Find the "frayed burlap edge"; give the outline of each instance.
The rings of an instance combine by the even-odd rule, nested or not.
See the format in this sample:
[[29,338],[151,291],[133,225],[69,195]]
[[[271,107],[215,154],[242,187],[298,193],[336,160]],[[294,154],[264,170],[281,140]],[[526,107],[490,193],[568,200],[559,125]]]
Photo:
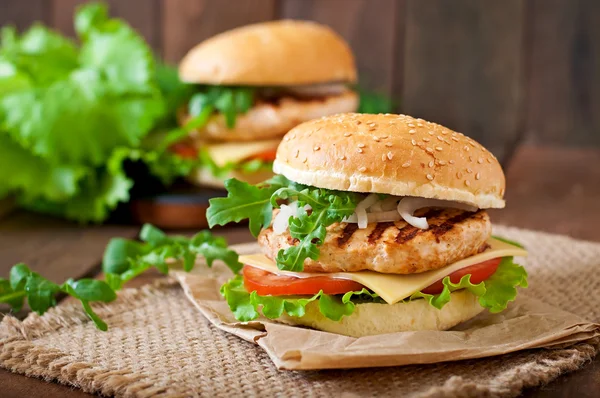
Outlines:
[[[23,322],[9,315],[5,316],[0,325],[0,367],[24,375],[79,388],[85,392],[110,396],[114,395],[128,397],[145,397],[166,395],[165,387],[158,388],[142,380],[146,376],[134,373],[131,369],[110,370],[91,363],[77,361],[75,357],[56,349],[42,347],[35,344],[32,340],[47,333],[56,332],[64,328],[87,324],[91,322],[81,308],[80,303],[65,303],[51,309],[42,316],[32,313]],[[149,300],[165,294],[167,289],[180,289],[178,284],[172,278],[166,278],[138,289],[126,289],[120,292],[117,302],[106,304],[94,305],[94,309],[100,317],[110,322],[110,316],[144,304]]]
[[[62,329],[91,323],[77,302],[63,304],[52,309],[42,316],[31,314],[22,322],[11,316],[6,316],[0,325],[0,366],[13,372],[79,388],[88,393],[129,397],[172,396],[164,387],[156,387],[144,380],[147,376],[136,373],[129,369],[111,370],[92,363],[78,361],[76,357],[59,350],[36,345],[33,340],[49,333],[58,332]],[[493,385],[479,385],[476,381],[466,380],[459,376],[450,377],[442,386],[433,387],[417,396],[426,398],[469,396],[517,396],[526,388],[536,387],[548,383],[562,374],[576,370],[593,359],[600,349],[600,338],[572,346],[546,350],[537,350],[507,355],[526,355],[533,358],[522,367],[507,371],[495,380]],[[167,278],[138,289],[128,289],[123,291],[115,303],[93,306],[99,315],[110,322],[111,315],[149,304],[149,301],[168,294],[173,289],[181,289],[173,279]]]

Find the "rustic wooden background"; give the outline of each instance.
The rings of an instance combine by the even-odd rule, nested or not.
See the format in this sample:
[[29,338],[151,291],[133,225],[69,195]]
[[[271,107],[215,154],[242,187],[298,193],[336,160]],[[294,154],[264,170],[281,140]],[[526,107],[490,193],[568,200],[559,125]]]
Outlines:
[[[600,146],[600,1],[592,0],[427,0],[109,0],[112,14],[128,20],[166,60],[176,63],[189,48],[211,35],[244,24],[280,18],[311,19],[330,25],[349,41],[356,54],[363,86],[391,95],[397,102],[399,111],[439,122],[476,138],[506,162],[519,143],[581,147]],[[84,0],[0,0],[0,24],[12,23],[23,29],[38,20],[73,35],[72,19],[73,9]]]

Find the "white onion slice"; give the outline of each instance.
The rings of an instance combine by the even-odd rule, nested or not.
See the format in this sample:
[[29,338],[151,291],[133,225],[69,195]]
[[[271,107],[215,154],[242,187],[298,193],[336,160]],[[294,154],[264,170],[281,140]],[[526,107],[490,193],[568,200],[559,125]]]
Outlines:
[[434,199],[430,199],[414,197],[405,197],[398,203],[397,210],[406,222],[420,229],[428,229],[429,226],[425,217],[414,217],[413,214],[416,210],[427,207],[457,208],[462,210],[471,211],[476,211],[477,207],[461,203]]
[[287,230],[289,222],[289,218],[295,215],[297,211],[298,206],[296,201],[289,204],[290,205],[283,204],[280,206],[280,210],[273,222],[273,231],[278,235],[283,233]]
[[374,194],[369,194],[367,197],[357,204],[356,208],[367,209],[374,205],[374,204],[378,202],[379,198],[378,195],[373,193]]

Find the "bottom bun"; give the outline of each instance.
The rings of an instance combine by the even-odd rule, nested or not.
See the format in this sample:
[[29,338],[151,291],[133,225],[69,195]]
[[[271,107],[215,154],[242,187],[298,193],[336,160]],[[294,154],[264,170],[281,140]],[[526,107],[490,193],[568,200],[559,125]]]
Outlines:
[[239,171],[233,171],[222,177],[215,177],[207,168],[198,168],[189,176],[188,180],[197,185],[224,189],[224,181],[230,178],[235,178],[241,181],[254,185],[264,181],[273,177],[274,173],[269,170],[264,170],[251,173],[247,173]]
[[451,293],[451,300],[440,310],[429,304],[426,300],[422,299],[398,303],[393,305],[376,303],[369,303],[357,304],[353,313],[337,322],[327,318],[319,311],[318,302],[312,302],[306,306],[306,314],[300,318],[287,316],[277,319],[284,323],[306,326],[323,331],[354,337],[360,337],[399,332],[433,330],[439,331],[449,329],[476,316],[484,310],[478,302],[478,298],[467,290],[462,290]]

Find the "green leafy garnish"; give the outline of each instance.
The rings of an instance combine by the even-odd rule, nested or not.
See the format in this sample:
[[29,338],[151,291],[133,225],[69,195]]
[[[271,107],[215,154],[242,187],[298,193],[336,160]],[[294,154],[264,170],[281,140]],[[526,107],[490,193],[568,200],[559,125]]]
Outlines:
[[[247,218],[250,222],[250,229],[253,235],[257,236],[261,229],[269,225],[271,221],[273,208],[279,207],[279,202],[285,200],[298,201],[298,213],[290,219],[289,229],[291,236],[299,241],[296,245],[280,250],[275,260],[279,269],[293,271],[302,271],[304,262],[308,257],[316,261],[320,252],[318,247],[324,241],[326,234],[326,227],[351,215],[361,199],[361,195],[353,192],[337,191],[307,186],[291,182],[281,175],[258,186],[254,186],[234,179],[225,182],[225,186],[228,192],[228,197],[211,199],[207,215],[209,226],[224,225],[230,222],[238,222]],[[310,205],[311,211],[305,210],[305,205]]]
[[497,236],[491,236],[495,239],[512,245],[520,248],[525,249],[525,247],[521,244],[519,242],[513,241],[503,237]]
[[210,156],[207,150],[203,149],[200,149],[199,153],[199,157],[195,167],[208,169],[213,176],[220,178],[226,177],[231,171],[240,171],[246,173],[252,173],[264,170],[271,170],[273,162],[271,161],[265,161],[261,159],[256,159],[248,160],[236,163],[230,162],[222,166],[217,165]]
[[[224,115],[227,127],[231,129],[235,126],[236,118],[237,114],[242,114],[247,112],[253,104],[255,92],[254,88],[248,87],[214,86],[203,86],[201,90],[192,96],[189,101],[188,108],[188,112],[191,118],[190,123],[194,124],[197,128],[205,124],[209,116],[214,112],[219,112]],[[199,119],[202,123],[197,123]]]
[[418,292],[412,295],[408,300],[423,298],[436,308],[441,309],[444,305],[450,301],[450,293],[460,289],[466,289],[479,298],[479,302],[481,306],[488,309],[493,313],[500,312],[504,310],[510,301],[515,300],[517,293],[517,287],[527,288],[527,273],[525,268],[513,262],[513,257],[503,257],[495,273],[488,279],[478,284],[472,284],[470,281],[470,274],[462,277],[459,283],[455,284],[451,282],[449,277],[445,277],[443,280],[444,289],[441,293],[434,295]]
[[203,256],[209,268],[215,260],[222,260],[236,274],[241,268],[237,253],[227,248],[225,238],[213,236],[209,231],[202,231],[190,238],[179,236],[168,236],[158,228],[145,224],[140,233],[140,241],[118,238],[111,239],[102,258],[106,281],[85,278],[78,280],[69,279],[61,285],[55,283],[30,270],[25,264],[18,264],[12,267],[9,279],[0,279],[0,303],[7,303],[14,311],[20,311],[26,299],[32,310],[41,315],[57,304],[57,295],[62,294],[69,295],[80,301],[86,313],[99,329],[106,330],[108,326],[93,310],[90,303],[97,302],[110,302],[116,299],[116,292],[122,288],[123,284],[154,266],[164,273],[168,273],[170,265],[180,263],[185,271],[192,271],[197,256]]
[[260,296],[255,291],[250,293],[245,290],[242,276],[238,275],[224,284],[221,288],[221,292],[228,304],[236,319],[243,322],[254,320],[259,317],[259,310],[266,317],[270,319],[279,318],[284,312],[290,316],[301,317],[305,315],[307,304],[317,301],[320,312],[326,317],[338,322],[343,316],[351,315],[355,308],[355,304],[352,300],[353,296],[361,297],[358,301],[366,302],[370,297],[374,301],[378,301],[378,296],[365,289],[358,292],[349,292],[341,296],[334,296],[325,294],[321,291],[313,296]]

